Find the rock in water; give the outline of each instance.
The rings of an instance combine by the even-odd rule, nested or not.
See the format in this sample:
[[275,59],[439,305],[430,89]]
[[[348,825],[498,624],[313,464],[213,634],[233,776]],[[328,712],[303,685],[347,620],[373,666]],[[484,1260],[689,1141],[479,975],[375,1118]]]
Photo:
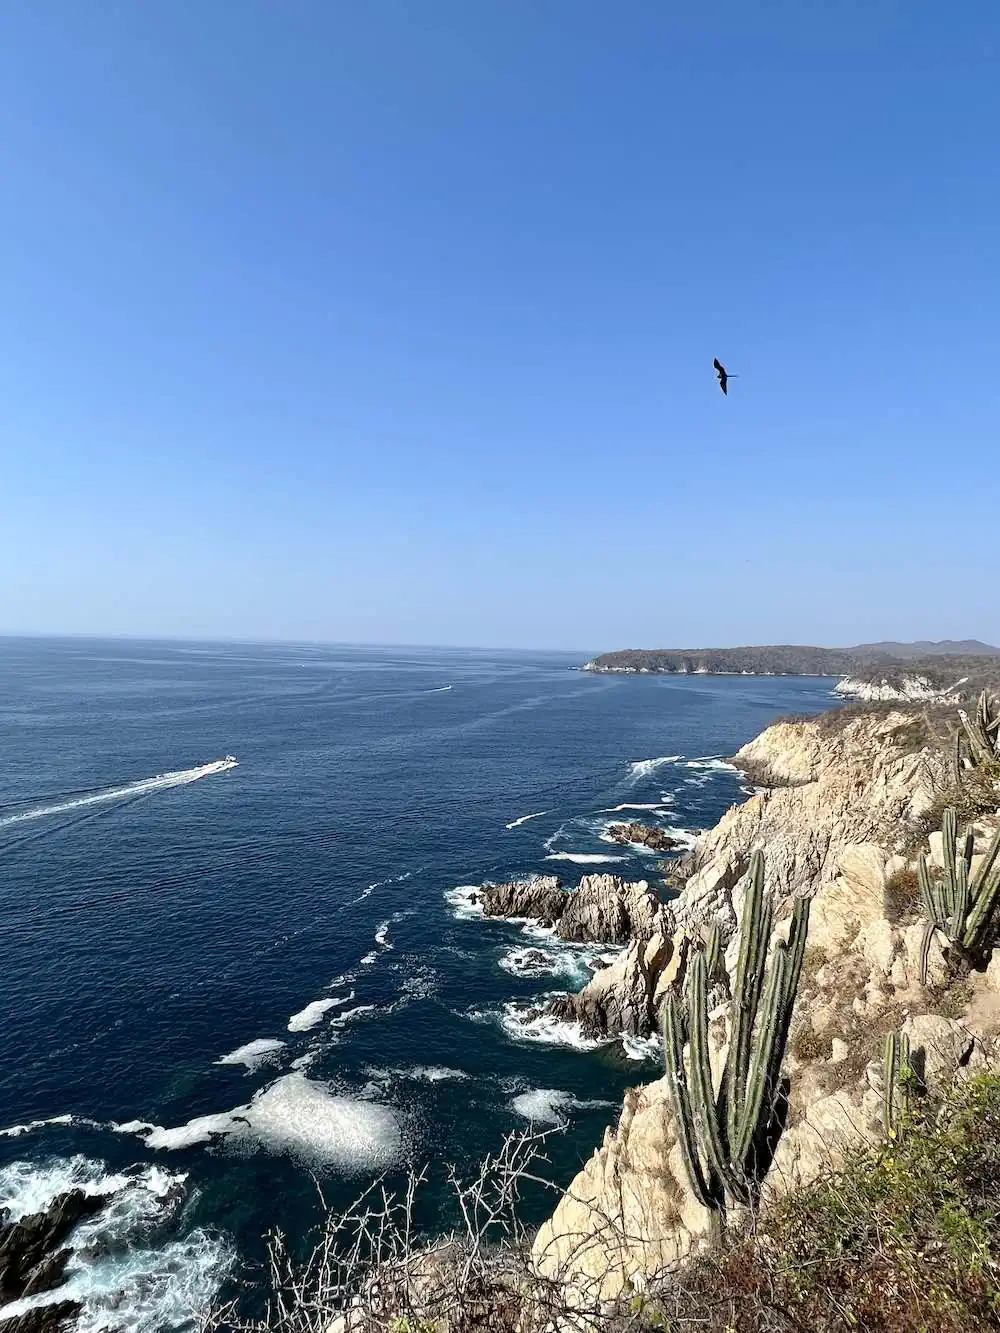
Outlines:
[[612,824],[607,828],[607,836],[619,844],[628,844],[641,845],[657,851],[674,851],[680,844],[678,840],[657,827],[635,822]]
[[0,1321],[0,1333],[70,1333],[76,1326],[83,1307],[80,1303],[72,1300],[53,1302],[53,1303],[28,1310],[18,1316]]
[[656,892],[644,881],[630,883],[610,874],[596,874],[583,877],[577,890],[570,896],[557,928],[558,937],[568,942],[584,942],[624,944],[635,936],[648,937],[662,927],[661,917],[664,909]]
[[485,884],[482,890],[482,907],[486,917],[527,918],[536,920],[549,927],[559,920],[566,906],[569,895],[562,887],[557,876],[534,876],[526,880],[500,884]]
[[[104,1207],[106,1199],[76,1189],[56,1197],[46,1212],[29,1215],[13,1223],[6,1212],[0,1222],[0,1300],[6,1303],[53,1290],[60,1286],[70,1253],[64,1243],[79,1222],[94,1215]],[[82,1307],[77,1302],[64,1301],[40,1306],[2,1324],[3,1333],[52,1333],[72,1327]]]
[[582,991],[552,1000],[548,1006],[548,1014],[565,1021],[579,1021],[584,1036],[598,1040],[627,1034],[645,1038],[657,1029],[656,988],[661,972],[671,956],[673,945],[668,935],[658,933],[650,938],[633,939],[615,962],[598,972]]

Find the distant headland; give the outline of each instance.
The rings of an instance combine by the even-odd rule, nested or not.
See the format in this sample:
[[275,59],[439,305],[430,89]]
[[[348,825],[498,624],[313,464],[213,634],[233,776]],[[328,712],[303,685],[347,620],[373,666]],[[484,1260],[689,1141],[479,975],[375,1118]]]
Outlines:
[[888,641],[845,648],[831,648],[801,645],[766,645],[713,649],[629,649],[605,653],[584,664],[583,670],[602,673],[708,675],[712,674],[821,676],[840,677],[837,692],[869,699],[906,699],[959,698],[1000,677],[1000,649],[978,640],[903,642]]

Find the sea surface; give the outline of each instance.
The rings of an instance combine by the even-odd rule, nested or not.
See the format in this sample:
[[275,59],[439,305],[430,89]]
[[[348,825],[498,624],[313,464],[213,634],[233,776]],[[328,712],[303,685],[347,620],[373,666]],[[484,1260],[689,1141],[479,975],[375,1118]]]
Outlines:
[[[657,879],[657,855],[606,841],[607,822],[635,817],[689,837],[747,794],[725,757],[780,714],[832,707],[830,679],[620,676],[580,672],[585,656],[448,650],[120,641],[0,639],[0,994],[0,1204],[23,1216],[75,1182],[109,1197],[109,1205],[77,1240],[68,1286],[86,1304],[79,1328],[157,1333],[192,1328],[218,1289],[257,1271],[264,1232],[279,1226],[303,1249],[325,1200],[342,1204],[385,1171],[392,1183],[410,1163],[432,1165],[418,1220],[432,1230],[452,1221],[443,1163],[468,1175],[508,1132],[531,1123],[559,1129],[545,1144],[552,1180],[565,1185],[613,1122],[625,1087],[658,1076],[656,1043],[592,1046],[572,1028],[525,1017],[539,995],[581,987],[608,950],[561,947],[533,926],[479,919],[468,887],[534,872],[558,873],[569,887],[590,871]],[[541,1219],[553,1201],[530,1197],[524,1205]]]

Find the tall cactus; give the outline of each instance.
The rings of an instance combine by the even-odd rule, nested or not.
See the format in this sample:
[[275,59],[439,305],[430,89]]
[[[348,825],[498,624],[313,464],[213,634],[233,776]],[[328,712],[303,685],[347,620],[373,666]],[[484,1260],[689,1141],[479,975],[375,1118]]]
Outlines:
[[908,1036],[894,1031],[888,1034],[885,1045],[883,1105],[883,1123],[887,1139],[897,1137],[903,1118],[909,1109],[910,1065],[910,1045]]
[[683,1001],[674,991],[667,996],[664,1017],[665,1071],[685,1168],[693,1193],[706,1208],[723,1212],[728,1201],[746,1205],[754,1203],[763,1179],[762,1150],[773,1125],[783,1059],[802,966],[811,900],[796,897],[788,942],[776,942],[768,971],[767,956],[773,920],[773,901],[764,892],[764,859],[759,852],[752,857],[741,921],[741,940],[736,974],[731,988],[729,1052],[718,1093],[714,1091],[709,1048],[707,1010],[711,954],[718,956],[717,934],[692,955]]
[[974,830],[970,827],[966,832],[959,853],[955,810],[949,807],[944,811],[942,821],[942,872],[932,877],[926,856],[921,854],[918,861],[918,880],[926,921],[920,952],[920,982],[927,985],[929,949],[935,930],[941,930],[957,954],[975,960],[981,958],[989,937],[1000,892],[1000,829],[996,832],[974,876],[972,870],[974,855]]
[[966,712],[960,708],[959,714],[962,725],[969,742],[972,761],[974,766],[987,762],[997,762],[1000,758],[1000,700],[984,688],[978,699],[975,719],[970,719]]

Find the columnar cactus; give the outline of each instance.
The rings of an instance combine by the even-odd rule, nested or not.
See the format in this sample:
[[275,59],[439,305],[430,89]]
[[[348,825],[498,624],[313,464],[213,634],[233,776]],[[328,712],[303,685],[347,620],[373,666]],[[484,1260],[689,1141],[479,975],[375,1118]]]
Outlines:
[[918,863],[918,879],[926,921],[920,952],[920,981],[927,985],[929,948],[935,930],[939,930],[946,936],[957,955],[975,960],[981,958],[991,933],[994,912],[1000,895],[1000,828],[996,833],[974,875],[972,869],[974,850],[974,832],[971,828],[966,831],[959,855],[955,810],[947,807],[942,818],[942,873],[933,877],[925,855],[921,854]]
[[1000,758],[1000,700],[984,688],[979,697],[975,719],[971,719],[963,709],[958,710],[962,725],[969,742],[972,762],[976,767],[985,762],[997,762]]
[[911,1071],[909,1038],[904,1034],[891,1031],[886,1038],[884,1065],[883,1122],[887,1139],[896,1137],[903,1119],[909,1108],[909,1095]]
[[723,1213],[729,1201],[749,1206],[755,1202],[765,1171],[767,1141],[774,1128],[781,1069],[801,971],[811,900],[799,896],[795,901],[788,943],[775,943],[769,970],[766,964],[773,920],[773,900],[764,893],[764,859],[758,851],[752,858],[742,916],[740,950],[730,998],[730,1047],[718,1094],[714,1090],[709,1050],[707,1009],[711,942],[696,949],[690,963],[683,1002],[674,991],[667,996],[664,1015],[665,1070],[685,1168],[693,1193],[705,1207]]

